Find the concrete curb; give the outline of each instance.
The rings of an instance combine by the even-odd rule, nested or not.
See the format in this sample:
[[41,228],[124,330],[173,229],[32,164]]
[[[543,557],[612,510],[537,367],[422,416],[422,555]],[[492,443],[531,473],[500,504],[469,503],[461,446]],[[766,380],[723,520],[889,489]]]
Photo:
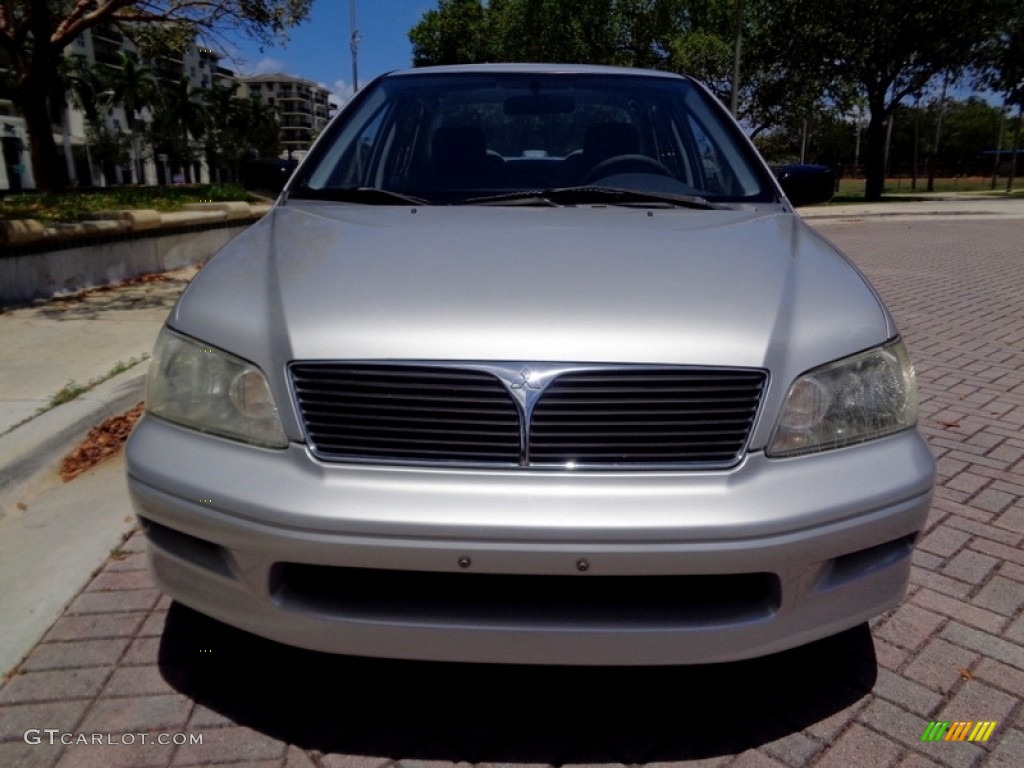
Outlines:
[[0,436],[0,518],[4,515],[9,506],[15,503],[20,488],[49,463],[62,456],[94,426],[108,418],[122,413],[144,399],[145,378],[149,365],[147,361],[99,385],[69,402],[58,406]]
[[163,213],[150,209],[130,209],[101,211],[89,214],[85,221],[70,223],[49,223],[31,219],[0,220],[0,245],[21,246],[47,242],[55,248],[67,248],[82,245],[74,240],[96,235],[139,232],[164,228],[207,224],[211,222],[257,220],[268,212],[274,201],[252,203],[237,201],[227,202],[186,204],[183,210]]

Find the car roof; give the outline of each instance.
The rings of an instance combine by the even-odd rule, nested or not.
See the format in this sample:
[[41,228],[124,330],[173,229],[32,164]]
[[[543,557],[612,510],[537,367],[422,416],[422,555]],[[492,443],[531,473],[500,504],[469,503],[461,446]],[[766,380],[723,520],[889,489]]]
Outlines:
[[689,79],[680,74],[662,71],[613,66],[557,63],[489,63],[485,64],[468,64],[421,67],[389,72],[385,77],[403,77],[432,74],[512,73],[539,74],[592,74],[616,76],[644,76],[675,79]]

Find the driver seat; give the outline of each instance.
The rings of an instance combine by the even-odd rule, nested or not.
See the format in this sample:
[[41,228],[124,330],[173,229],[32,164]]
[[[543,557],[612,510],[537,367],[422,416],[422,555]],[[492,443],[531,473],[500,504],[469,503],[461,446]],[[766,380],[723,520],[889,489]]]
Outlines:
[[634,125],[622,122],[603,122],[591,124],[587,129],[581,153],[570,156],[573,167],[569,174],[574,184],[580,183],[592,169],[607,159],[621,155],[641,153],[641,147],[639,131]]

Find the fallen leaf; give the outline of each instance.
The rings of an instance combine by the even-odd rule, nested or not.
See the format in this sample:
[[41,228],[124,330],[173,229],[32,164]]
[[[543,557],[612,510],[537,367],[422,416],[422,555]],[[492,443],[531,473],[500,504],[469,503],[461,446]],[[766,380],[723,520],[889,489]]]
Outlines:
[[958,672],[961,677],[968,680],[973,679],[973,674],[968,669],[962,668],[958,668]]
[[19,501],[15,504],[16,508],[20,511],[26,511],[28,507],[24,503]]
[[124,414],[112,417],[90,430],[85,439],[61,461],[60,474],[65,483],[117,452],[126,441],[133,427],[144,411],[144,403],[140,402]]
[[960,424],[959,420],[957,421],[948,421],[938,420],[937,424],[943,427],[948,429],[959,428]]

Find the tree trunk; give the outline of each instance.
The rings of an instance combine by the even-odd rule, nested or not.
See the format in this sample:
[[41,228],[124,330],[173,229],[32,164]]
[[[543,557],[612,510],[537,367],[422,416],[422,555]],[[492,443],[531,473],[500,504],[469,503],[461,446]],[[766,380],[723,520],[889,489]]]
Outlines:
[[22,111],[30,141],[32,166],[37,190],[43,193],[61,193],[66,187],[65,171],[62,166],[53,133],[45,91],[28,83],[26,87],[20,89],[19,98]]
[[885,158],[886,122],[887,114],[883,103],[877,103],[872,102],[870,106],[870,118],[866,133],[866,145],[864,154],[865,176],[865,200],[870,201],[880,201],[884,189],[885,179]]
[[[60,52],[47,44],[39,43],[32,47],[28,62],[18,58],[22,66],[16,66],[19,78],[16,88],[30,141],[32,165],[37,190],[44,193],[63,192],[67,183],[66,170],[62,165],[54,137],[49,105],[49,95],[57,75],[57,62]],[[35,41],[48,41],[51,33],[52,8],[50,3],[34,3],[31,25]]]
[[1021,102],[1019,106],[1012,147],[1010,167],[1009,172],[1006,190],[1009,195],[1013,190],[1020,142],[1022,121],[1024,123],[1024,102]]

